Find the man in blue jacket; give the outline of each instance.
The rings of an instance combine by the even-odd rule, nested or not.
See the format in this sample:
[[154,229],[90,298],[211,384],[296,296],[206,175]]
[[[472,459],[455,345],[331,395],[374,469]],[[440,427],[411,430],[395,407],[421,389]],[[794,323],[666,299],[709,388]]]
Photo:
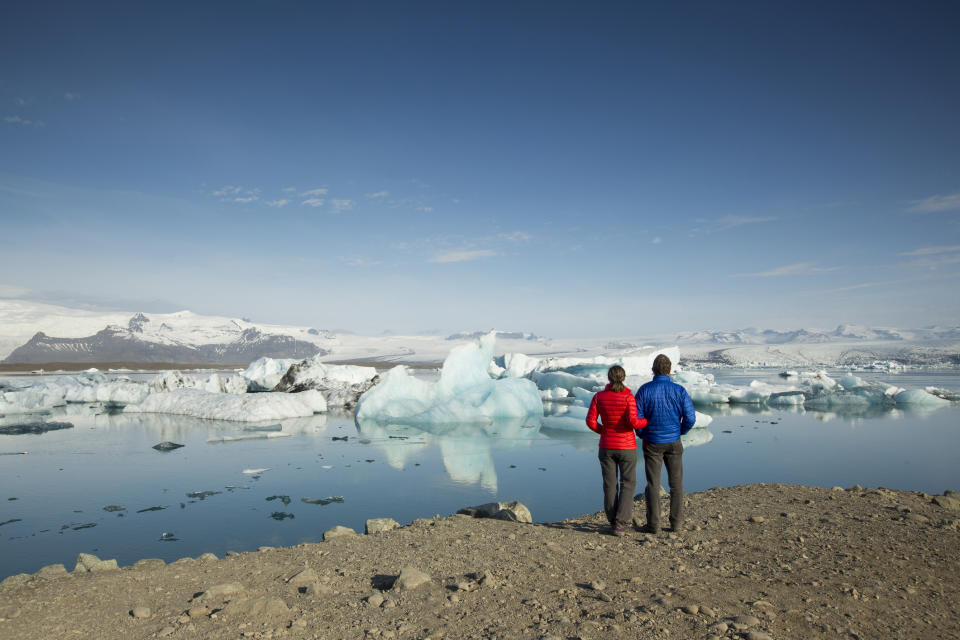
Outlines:
[[691,429],[695,423],[695,410],[691,399],[684,388],[670,380],[672,363],[666,355],[658,354],[653,362],[653,380],[641,386],[636,394],[638,417],[647,419],[647,427],[637,431],[637,436],[642,436],[645,472],[647,483],[645,494],[647,523],[645,531],[656,535],[660,529],[660,481],[662,464],[666,464],[670,489],[670,520],[671,530],[678,531],[683,522],[683,509],[684,497],[682,479],[682,458],[683,448],[680,437]]

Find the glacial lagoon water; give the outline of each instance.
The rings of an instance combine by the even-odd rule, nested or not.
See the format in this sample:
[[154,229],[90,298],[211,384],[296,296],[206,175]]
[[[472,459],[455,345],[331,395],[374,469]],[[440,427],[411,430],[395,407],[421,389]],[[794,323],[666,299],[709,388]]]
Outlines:
[[[110,413],[96,405],[72,405],[45,418],[72,422],[74,428],[37,435],[0,435],[0,539],[0,578],[61,561],[71,570],[78,552],[89,552],[127,564],[148,556],[172,561],[181,557],[318,541],[326,529],[340,523],[362,532],[366,518],[391,517],[402,523],[489,501],[517,499],[529,506],[536,521],[551,521],[599,510],[601,495],[595,436],[542,428],[537,424],[454,425],[426,431],[413,427],[356,426],[352,414],[336,413],[280,422],[285,438],[221,440],[265,434],[246,425],[162,415]],[[697,407],[714,417],[711,441],[685,450],[685,481],[687,492],[746,483],[800,483],[821,486],[879,486],[936,493],[960,487],[960,404],[929,411],[875,410],[848,413],[774,409],[750,406]],[[932,386],[960,389],[960,373],[913,372],[867,376],[909,388]],[[716,370],[717,381],[744,385],[753,379],[775,381],[776,371]],[[171,452],[158,452],[151,447],[165,440],[186,445]],[[270,469],[255,475],[243,470]]]

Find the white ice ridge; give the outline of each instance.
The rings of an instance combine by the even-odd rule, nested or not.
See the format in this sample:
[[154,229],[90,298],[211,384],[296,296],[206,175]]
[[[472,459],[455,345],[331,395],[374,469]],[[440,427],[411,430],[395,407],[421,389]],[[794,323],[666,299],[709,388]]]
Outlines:
[[182,415],[206,419],[251,422],[310,416],[326,410],[326,401],[320,392],[311,390],[300,393],[260,393],[238,394],[211,393],[195,389],[180,389],[166,393],[150,394],[143,402],[137,405],[128,405],[123,411],[127,413],[158,413]]
[[274,388],[292,365],[299,361],[295,359],[277,359],[262,357],[250,364],[247,369],[240,374],[243,378],[247,380],[251,391],[268,391]]
[[678,371],[673,374],[674,381],[684,386],[696,405],[725,404],[753,404],[775,406],[792,406],[815,410],[824,410],[840,408],[905,406],[929,408],[948,405],[960,397],[944,389],[905,389],[881,382],[869,382],[851,374],[844,375],[837,380],[829,376],[825,370],[810,372],[790,372],[788,378],[796,384],[775,385],[753,380],[747,388],[716,383],[712,374],[704,374],[694,371]]
[[12,378],[0,382],[0,414],[17,414],[42,412],[71,403],[91,403],[98,402],[114,407],[141,402],[150,392],[149,385],[120,378],[110,380],[103,374],[94,368],[75,376],[61,376],[40,379],[28,378]]
[[491,332],[477,341],[453,348],[444,362],[438,383],[430,383],[410,376],[405,366],[397,366],[384,375],[381,382],[361,396],[356,413],[357,419],[389,423],[415,424],[419,423],[490,422],[496,419],[507,418],[540,417],[544,411],[537,386],[529,380],[518,378],[493,379],[488,372],[495,343],[495,334]]

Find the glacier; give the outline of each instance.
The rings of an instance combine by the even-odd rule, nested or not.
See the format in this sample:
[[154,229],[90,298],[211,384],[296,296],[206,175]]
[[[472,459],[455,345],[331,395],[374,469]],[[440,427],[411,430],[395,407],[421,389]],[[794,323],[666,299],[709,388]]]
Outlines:
[[165,393],[151,394],[139,404],[125,406],[124,413],[156,413],[173,414],[215,420],[253,422],[310,416],[326,411],[326,402],[322,394],[316,391],[306,391],[294,394],[280,393],[258,393],[236,394],[211,393],[196,389],[184,388]]
[[497,419],[539,417],[543,416],[543,406],[537,386],[530,380],[523,378],[509,378],[493,379],[488,371],[495,344],[495,334],[491,332],[476,341],[454,347],[444,361],[438,382],[432,383],[413,377],[405,366],[396,366],[384,375],[380,383],[361,396],[356,411],[356,421],[372,421],[400,424],[461,423],[466,422],[489,423]]

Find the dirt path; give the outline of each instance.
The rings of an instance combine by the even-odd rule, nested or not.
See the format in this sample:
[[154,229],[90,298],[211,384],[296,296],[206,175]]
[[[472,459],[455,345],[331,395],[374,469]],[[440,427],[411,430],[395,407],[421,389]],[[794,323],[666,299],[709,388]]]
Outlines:
[[619,539],[602,533],[603,516],[596,514],[550,524],[526,524],[460,516],[424,520],[384,533],[340,537],[324,542],[209,559],[184,559],[165,566],[158,560],[120,569],[58,577],[13,577],[0,585],[0,638],[26,640],[57,638],[586,638],[852,638],[960,638],[960,510],[960,496],[937,497],[889,490],[834,490],[788,485],[750,485],[688,495],[688,530],[651,536],[634,531]]

